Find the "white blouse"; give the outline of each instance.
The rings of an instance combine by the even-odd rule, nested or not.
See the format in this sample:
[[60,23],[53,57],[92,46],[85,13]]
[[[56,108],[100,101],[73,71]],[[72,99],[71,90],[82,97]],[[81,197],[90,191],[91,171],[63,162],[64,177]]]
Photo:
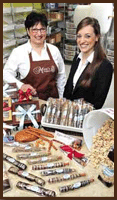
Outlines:
[[62,96],[63,98],[64,87],[66,82],[65,67],[63,60],[63,59],[59,50],[57,47],[51,44],[45,42],[44,44],[44,48],[42,49],[41,56],[33,49],[30,43],[30,41],[28,41],[28,42],[13,49],[10,56],[9,57],[7,62],[4,67],[3,72],[3,80],[8,83],[13,83],[14,81],[17,85],[18,89],[20,89],[23,84],[23,82],[22,82],[16,78],[17,72],[21,73],[20,74],[20,79],[23,79],[28,75],[30,68],[29,54],[31,51],[33,61],[48,60],[50,59],[48,54],[47,51],[47,44],[54,60],[58,68],[58,72],[57,79],[56,81],[59,94],[60,99]]
[[86,67],[89,61],[91,63],[93,59],[94,55],[94,50],[86,60],[86,61],[83,65],[82,60],[82,52],[78,55],[78,59],[79,57],[80,59],[79,65],[74,75],[73,80],[73,88],[75,88],[77,82],[82,73]]

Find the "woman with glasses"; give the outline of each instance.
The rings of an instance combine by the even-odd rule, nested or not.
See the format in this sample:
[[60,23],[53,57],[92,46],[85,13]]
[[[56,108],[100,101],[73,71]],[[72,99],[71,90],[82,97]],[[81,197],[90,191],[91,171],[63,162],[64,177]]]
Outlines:
[[78,47],[80,51],[80,54],[76,53],[76,54],[73,60],[69,76],[65,86],[64,95],[67,99],[73,100],[81,98],[92,104],[93,104],[96,109],[100,109],[103,105],[107,96],[111,82],[113,71],[113,67],[109,60],[106,57],[106,55],[100,43],[100,26],[97,19],[88,17],[86,17],[79,23],[76,30],[77,42]]
[[[66,76],[65,75],[65,68],[63,60],[61,55],[60,52],[57,47],[51,44],[47,43],[46,44],[47,28],[47,19],[45,15],[45,14],[35,12],[31,12],[26,18],[25,23],[25,27],[29,38],[28,42],[13,49],[13,50],[7,62],[4,67],[3,74],[3,80],[8,83],[16,82],[18,88],[24,91],[25,91],[29,88],[31,89],[32,93],[32,95],[37,96],[41,99],[46,100],[50,97],[56,98],[61,97],[63,97],[63,94]],[[17,71],[20,75],[20,79],[17,78]]]

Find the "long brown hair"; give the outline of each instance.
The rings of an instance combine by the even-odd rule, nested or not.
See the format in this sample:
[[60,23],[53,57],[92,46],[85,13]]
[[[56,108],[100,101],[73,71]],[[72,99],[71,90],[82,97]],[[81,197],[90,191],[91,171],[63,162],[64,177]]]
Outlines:
[[86,87],[89,87],[91,83],[93,76],[96,70],[100,65],[104,58],[106,58],[106,55],[104,51],[102,45],[101,47],[100,39],[101,35],[100,30],[100,26],[98,20],[94,18],[88,17],[84,18],[78,25],[76,31],[77,34],[79,30],[84,27],[88,25],[91,25],[93,27],[95,35],[98,36],[98,40],[95,44],[94,49],[94,57],[92,63],[91,62],[85,71],[84,75],[83,73],[83,78],[81,82],[81,86],[82,85]]

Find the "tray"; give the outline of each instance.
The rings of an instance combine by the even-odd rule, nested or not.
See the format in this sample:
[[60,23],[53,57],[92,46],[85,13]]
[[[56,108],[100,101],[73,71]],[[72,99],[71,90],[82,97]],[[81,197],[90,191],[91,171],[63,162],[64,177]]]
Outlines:
[[79,136],[83,136],[83,129],[82,128],[78,128],[69,126],[64,126],[55,124],[47,123],[45,121],[45,116],[42,116],[41,124],[44,129],[48,131],[55,132],[55,130],[60,131],[66,134]]

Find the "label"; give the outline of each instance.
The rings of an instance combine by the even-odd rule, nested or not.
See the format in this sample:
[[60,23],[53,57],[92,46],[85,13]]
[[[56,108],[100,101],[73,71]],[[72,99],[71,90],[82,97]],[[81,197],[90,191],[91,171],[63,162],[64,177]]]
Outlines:
[[22,172],[22,176],[26,177],[30,174],[28,172]]
[[42,156],[41,161],[47,161],[47,157],[43,157]]
[[79,182],[75,183],[75,185],[74,183],[73,188],[77,188],[81,187],[81,183]]
[[39,154],[35,152],[33,152],[29,155],[33,156],[37,156]]
[[11,163],[15,162],[15,159],[13,158],[8,158],[8,159]]
[[48,163],[47,166],[49,168],[53,167],[54,165],[54,163]]
[[62,133],[63,132],[55,131],[54,138],[59,141],[62,142],[67,145],[71,145],[73,141],[74,143],[75,139],[75,138],[72,137]]
[[56,169],[57,174],[58,173],[62,173],[63,171],[63,169]]
[[69,179],[70,177],[70,175],[68,174],[66,174],[62,177],[65,179]]
[[25,150],[31,149],[31,146],[27,146],[26,145]]
[[28,189],[35,192],[40,192],[41,191],[39,187],[37,186],[33,186],[29,185],[28,187],[27,185],[27,189]]

